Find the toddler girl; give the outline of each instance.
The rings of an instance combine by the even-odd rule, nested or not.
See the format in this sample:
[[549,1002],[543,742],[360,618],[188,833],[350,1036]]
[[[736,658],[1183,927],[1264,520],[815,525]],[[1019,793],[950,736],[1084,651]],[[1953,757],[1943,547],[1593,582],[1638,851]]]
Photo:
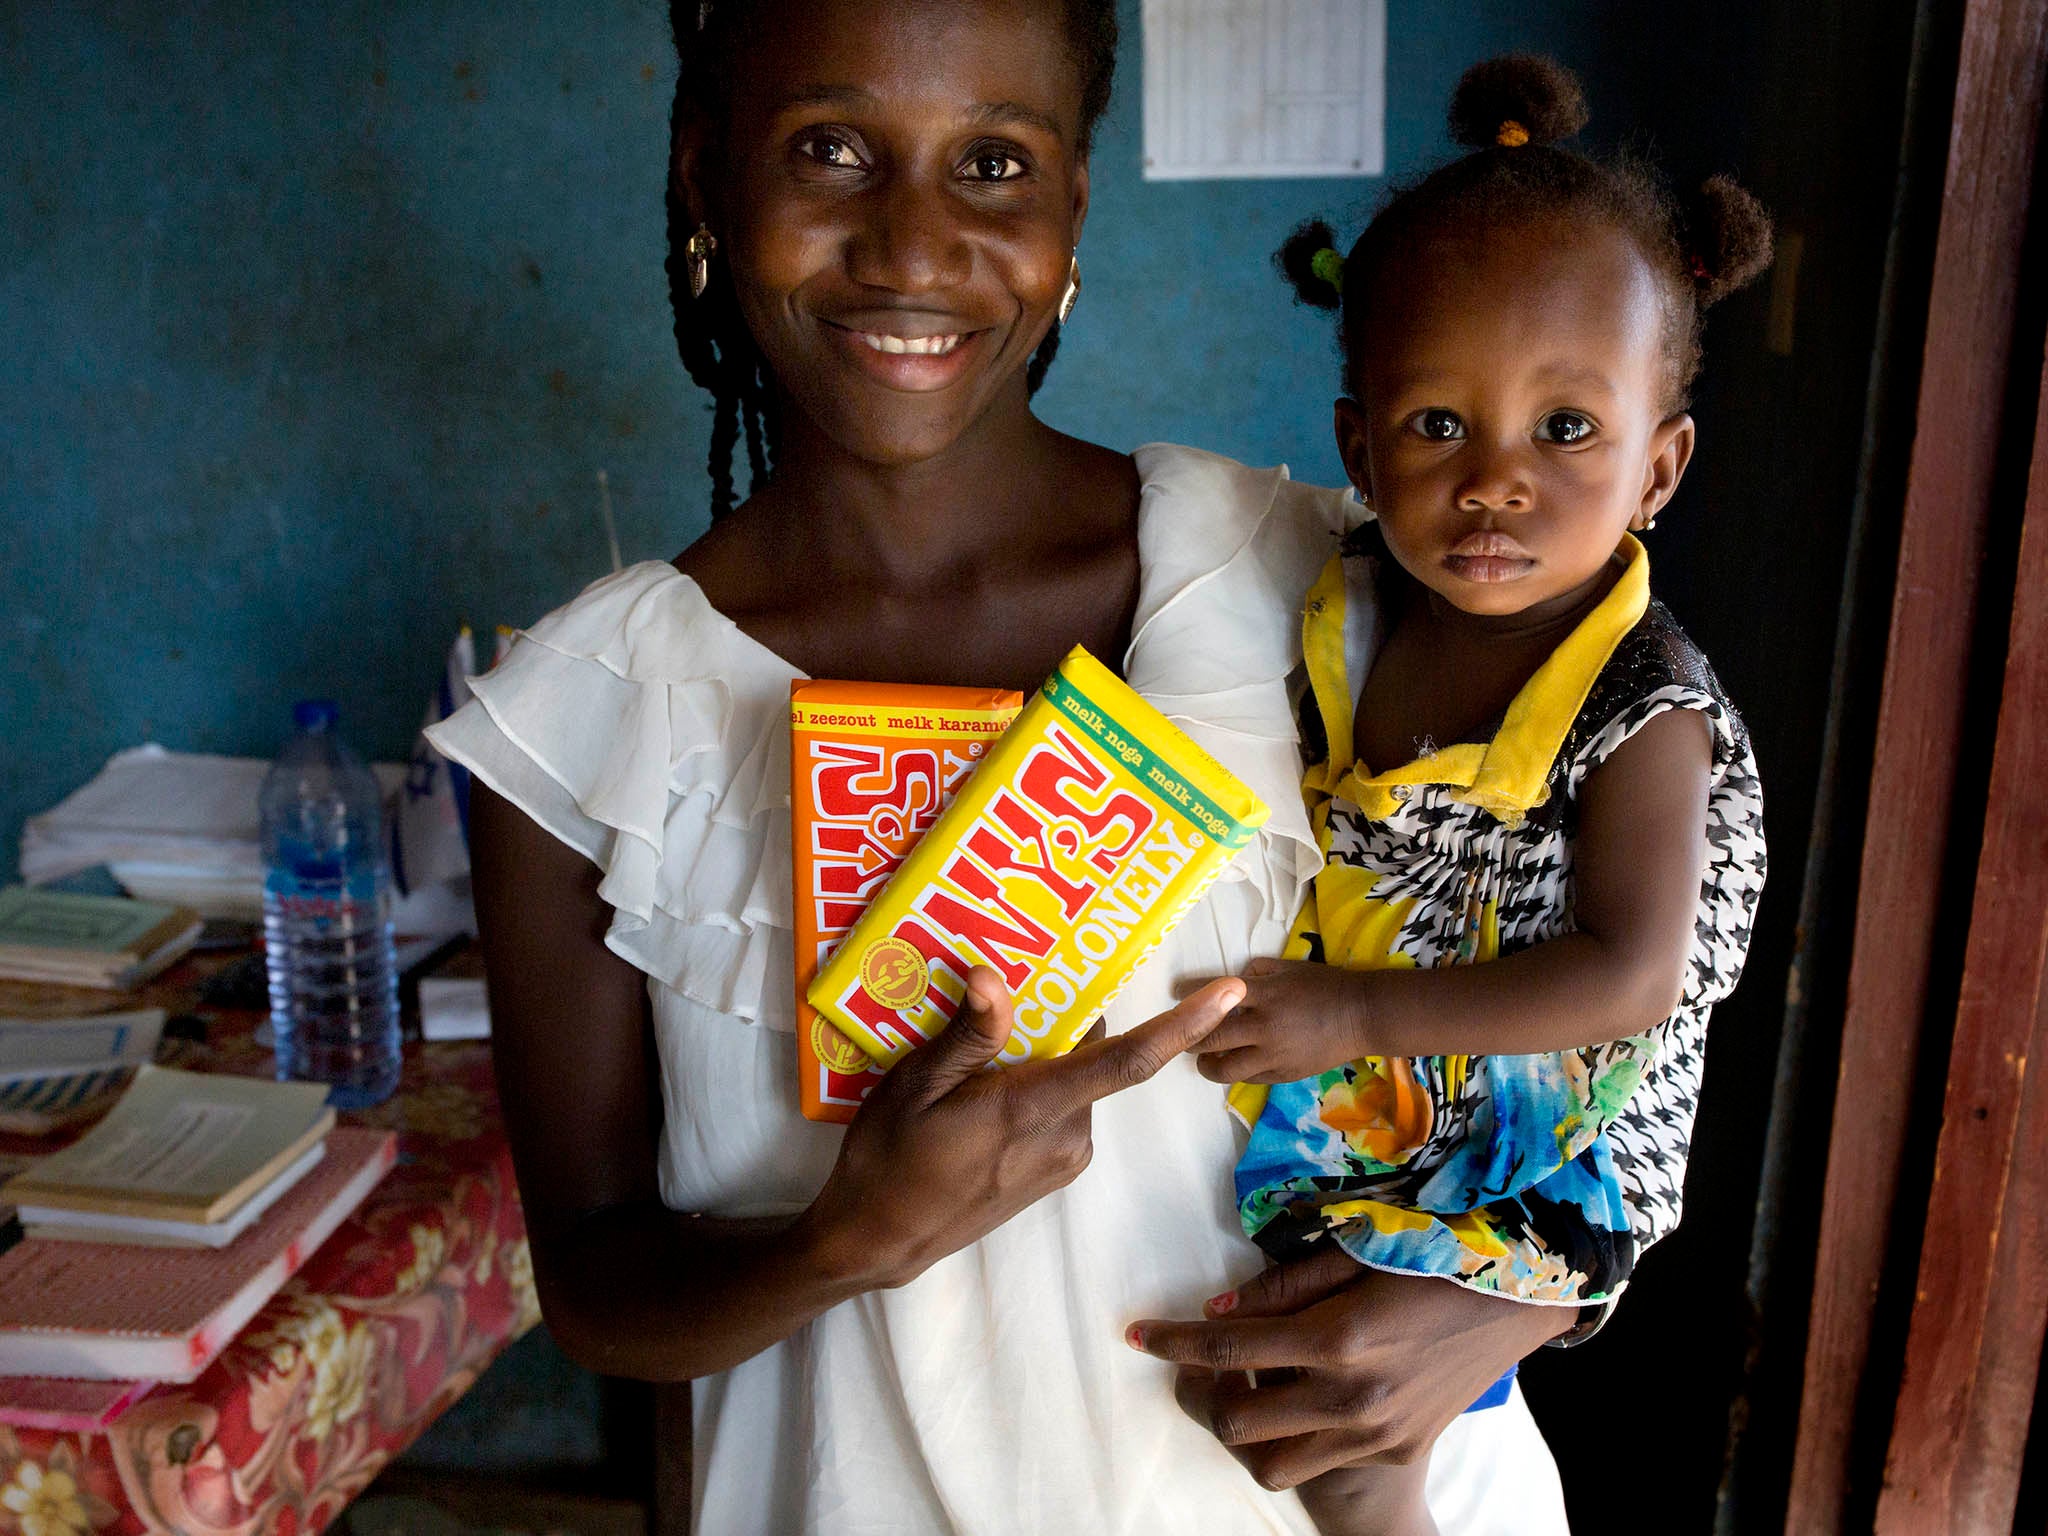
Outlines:
[[[1306,226],[1280,255],[1305,300],[1341,309],[1347,391],[1334,413],[1348,475],[1374,516],[1383,556],[1339,555],[1306,604],[1305,792],[1326,861],[1285,954],[1250,967],[1246,1000],[1198,1049],[1251,1131],[1235,1180],[1243,1227],[1278,1260],[1337,1246],[1362,1265],[1436,1276],[1528,1303],[1580,1309],[1590,1323],[1625,1284],[1638,1251],[1675,1224],[1709,1009],[1737,980],[1765,867],[1758,784],[1746,733],[1701,654],[1649,591],[1645,534],[1678,486],[1695,442],[1686,394],[1698,366],[1701,311],[1768,263],[1769,222],[1750,196],[1720,177],[1682,209],[1634,162],[1602,163],[1554,145],[1586,116],[1576,81],[1548,60],[1504,57],[1469,71],[1451,104],[1453,137],[1476,149],[1395,198],[1341,257],[1324,225]],[[1429,1532],[1420,1465],[1335,1472],[1302,1489],[1324,1531]]]

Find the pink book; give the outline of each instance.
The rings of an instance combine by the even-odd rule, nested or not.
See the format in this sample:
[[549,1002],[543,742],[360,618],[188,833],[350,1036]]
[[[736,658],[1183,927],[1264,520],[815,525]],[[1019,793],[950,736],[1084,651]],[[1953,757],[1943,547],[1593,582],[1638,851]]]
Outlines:
[[0,1423],[62,1433],[92,1433],[103,1429],[154,1388],[155,1383],[146,1381],[84,1381],[37,1377],[0,1377]]
[[0,1258],[0,1375],[189,1383],[201,1373],[259,1309],[353,1211],[396,1160],[396,1138],[388,1131],[343,1127],[328,1133],[326,1156],[240,1237],[217,1251],[26,1238]]

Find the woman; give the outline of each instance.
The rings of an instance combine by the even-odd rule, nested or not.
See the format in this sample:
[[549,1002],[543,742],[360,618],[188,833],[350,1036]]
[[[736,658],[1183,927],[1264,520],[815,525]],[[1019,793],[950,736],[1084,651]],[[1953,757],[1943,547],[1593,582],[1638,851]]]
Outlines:
[[[713,450],[716,511],[732,502],[728,456],[744,431],[757,470],[753,493],[674,563],[630,568],[541,623],[435,740],[475,771],[476,872],[500,1078],[547,1320],[564,1347],[598,1371],[696,1383],[695,1514],[704,1532],[1309,1531],[1291,1485],[1329,1466],[1420,1446],[1562,1320],[1424,1282],[1301,1266],[1254,1282],[1232,1321],[1151,1329],[1147,1344],[1170,1357],[1229,1366],[1252,1328],[1264,1362],[1302,1367],[1324,1407],[1265,1419],[1257,1395],[1194,1364],[1176,1385],[1120,1339],[1131,1319],[1193,1315],[1201,1299],[1258,1268],[1219,1195],[1235,1151],[1212,1089],[1178,1056],[1239,994],[1225,981],[1172,1006],[1173,986],[1275,951],[1312,862],[1285,692],[1291,610],[1347,520],[1340,498],[1183,450],[1124,456],[1049,430],[1028,409],[1072,294],[1088,198],[1087,137],[1107,100],[1116,29],[1108,0],[687,1],[674,8],[681,52],[671,193],[672,277],[684,360],[720,401]],[[798,1118],[791,1030],[786,699],[794,675],[1034,687],[1076,641],[1109,659],[1278,809],[1274,823],[1124,994],[1102,1038],[1059,1062],[981,1073],[1008,1029],[1008,1001],[985,973],[949,1033],[900,1064],[845,1133]],[[1517,1397],[1466,1467],[1450,1434],[1435,1459],[1446,1530],[1531,1529],[1515,1468],[1532,1467],[1555,1505],[1555,1474]]]

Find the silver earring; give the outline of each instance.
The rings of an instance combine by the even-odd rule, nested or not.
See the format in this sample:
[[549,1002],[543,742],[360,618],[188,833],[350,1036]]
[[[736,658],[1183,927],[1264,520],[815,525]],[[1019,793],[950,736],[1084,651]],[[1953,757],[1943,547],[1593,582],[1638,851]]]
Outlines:
[[1058,324],[1063,327],[1067,321],[1078,299],[1081,288],[1081,277],[1077,253],[1070,258],[1070,268],[1066,285],[1058,309]]
[[717,241],[705,225],[700,224],[696,232],[691,235],[685,246],[685,253],[689,284],[693,300],[702,297],[708,285],[710,276],[710,259],[717,247]]

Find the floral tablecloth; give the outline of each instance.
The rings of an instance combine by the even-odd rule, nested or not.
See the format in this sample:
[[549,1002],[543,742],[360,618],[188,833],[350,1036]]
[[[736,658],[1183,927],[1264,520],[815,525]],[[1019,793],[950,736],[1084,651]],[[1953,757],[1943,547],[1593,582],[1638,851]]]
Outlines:
[[[198,1380],[186,1386],[160,1386],[97,1433],[61,1433],[0,1425],[0,1536],[130,1536],[292,1536],[319,1531],[539,1316],[522,1216],[498,1111],[486,1045],[409,1045],[400,1092],[383,1107],[342,1118],[399,1131],[399,1162],[349,1219]],[[179,1065],[263,1075],[271,1057],[245,1031],[216,1023],[209,1045],[192,1048]]]

